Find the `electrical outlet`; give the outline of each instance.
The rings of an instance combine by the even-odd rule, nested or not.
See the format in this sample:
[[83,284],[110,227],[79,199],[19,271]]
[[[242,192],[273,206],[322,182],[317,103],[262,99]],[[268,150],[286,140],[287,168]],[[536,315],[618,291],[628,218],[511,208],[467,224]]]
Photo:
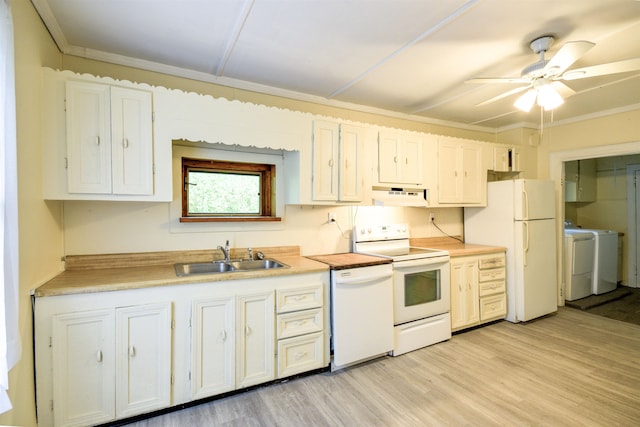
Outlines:
[[429,218],[430,222],[434,222],[435,220],[435,214],[434,212],[430,212],[429,214]]
[[329,223],[336,222],[336,214],[333,212],[329,212],[328,215],[328,221]]

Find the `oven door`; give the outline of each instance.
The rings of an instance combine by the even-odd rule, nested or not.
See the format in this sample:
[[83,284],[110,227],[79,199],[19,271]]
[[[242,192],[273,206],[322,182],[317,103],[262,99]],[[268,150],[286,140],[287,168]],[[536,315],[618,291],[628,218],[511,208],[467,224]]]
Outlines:
[[450,312],[450,277],[449,256],[393,262],[394,272],[394,325],[400,324],[440,314]]

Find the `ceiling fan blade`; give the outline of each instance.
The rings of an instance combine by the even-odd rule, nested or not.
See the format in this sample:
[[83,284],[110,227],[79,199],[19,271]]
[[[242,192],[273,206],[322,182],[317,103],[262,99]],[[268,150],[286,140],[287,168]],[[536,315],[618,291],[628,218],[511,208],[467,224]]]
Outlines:
[[575,94],[576,92],[572,89],[563,83],[559,81],[553,81],[552,83],[551,81],[551,86],[561,95],[563,99],[565,99]]
[[570,70],[565,73],[561,76],[559,78],[563,80],[573,80],[611,74],[635,71],[640,71],[640,58],[635,58],[633,59],[625,60],[603,64]]
[[522,92],[530,88],[532,86],[530,85],[526,85],[528,86],[523,86],[506,92],[494,97],[482,102],[478,104],[475,105],[477,106],[482,106],[499,100],[520,92]]
[[470,79],[465,81],[465,83],[473,84],[502,83],[530,83],[530,79],[519,77],[508,78],[510,77],[500,78],[493,78],[487,77],[489,78],[476,78]]
[[586,41],[575,41],[566,43],[548,62],[545,66],[544,69],[552,72],[553,75],[560,75],[570,66],[595,45],[594,43]]

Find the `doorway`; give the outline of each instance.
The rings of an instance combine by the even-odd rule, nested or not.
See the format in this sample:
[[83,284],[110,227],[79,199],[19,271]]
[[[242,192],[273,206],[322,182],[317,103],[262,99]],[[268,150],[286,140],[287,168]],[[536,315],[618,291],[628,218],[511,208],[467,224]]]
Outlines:
[[[583,148],[552,153],[550,155],[550,178],[554,180],[556,184],[556,195],[557,231],[557,253],[562,255],[563,251],[565,210],[564,197],[564,163],[569,161],[587,159],[633,155],[640,154],[640,142],[634,142],[604,146]],[[631,267],[629,266],[633,264],[635,270],[637,262],[635,252],[632,259],[627,249],[626,258],[628,267],[627,272]],[[562,294],[562,289],[558,289],[558,301],[559,305],[564,305],[564,298]],[[563,267],[562,262],[558,262],[558,277],[563,278]]]

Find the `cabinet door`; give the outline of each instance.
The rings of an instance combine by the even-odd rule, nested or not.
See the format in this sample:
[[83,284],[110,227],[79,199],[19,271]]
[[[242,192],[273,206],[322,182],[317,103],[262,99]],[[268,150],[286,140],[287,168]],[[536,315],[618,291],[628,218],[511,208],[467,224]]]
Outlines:
[[274,291],[238,296],[237,305],[238,310],[237,327],[237,388],[241,388],[275,379],[275,357],[274,353],[275,339],[275,333],[274,329],[275,319]]
[[334,201],[338,199],[338,160],[339,126],[337,123],[321,122],[314,122],[313,147],[312,199],[320,201]]
[[465,272],[464,267],[464,262],[452,259],[450,263],[450,271],[451,277],[450,281],[451,291],[451,326],[453,330],[457,329],[465,325],[465,307],[464,276]]
[[464,267],[465,271],[466,293],[465,300],[466,324],[471,325],[475,324],[480,321],[479,310],[479,292],[478,269],[478,263],[477,258],[466,262]]
[[192,391],[192,398],[197,399],[233,390],[235,386],[235,296],[221,298],[210,298],[193,301],[192,314],[192,369],[191,373]]
[[382,183],[395,183],[399,182],[400,170],[400,164],[398,156],[399,149],[401,138],[399,132],[379,132],[378,153],[379,180]]
[[339,155],[340,158],[339,177],[339,195],[338,199],[341,201],[353,201],[357,202],[362,200],[363,186],[363,172],[362,161],[363,133],[360,127],[346,125],[340,125],[340,132]]
[[153,195],[153,151],[152,128],[152,93],[144,91],[117,87],[111,87],[111,128],[113,193],[127,195]]
[[68,189],[69,193],[83,193],[108,194],[112,192],[111,181],[111,154],[110,105],[109,86],[100,84],[70,81],[66,85],[66,104]]
[[458,174],[459,144],[453,141],[441,140],[438,145],[438,199],[440,203],[458,203],[461,199],[461,180]]
[[423,185],[423,158],[422,153],[424,141],[420,135],[406,134],[403,135],[402,150],[401,156],[403,161],[401,168],[401,182],[406,183],[419,185]]
[[482,150],[480,146],[476,144],[463,143],[461,152],[462,158],[462,203],[480,203],[482,199],[483,172],[486,173],[482,168]]
[[167,303],[120,308],[116,309],[116,329],[117,333],[116,346],[116,412],[119,417],[126,417],[170,406],[171,375],[171,304]]
[[493,165],[493,171],[500,172],[506,172],[510,170],[510,150],[508,146],[500,144],[496,144],[493,148],[493,154],[494,158]]
[[587,202],[591,202],[596,201],[597,197],[596,185],[596,159],[578,160],[579,177],[578,196],[578,201]]
[[54,416],[55,426],[80,426],[98,424],[115,419],[115,392],[114,314],[113,310],[99,310],[89,312],[55,315],[52,320],[53,386]]
[[479,302],[478,279],[478,263],[477,258],[463,258],[461,259],[452,259],[450,266],[451,266],[451,326],[453,330],[459,329],[476,324],[479,320]]

